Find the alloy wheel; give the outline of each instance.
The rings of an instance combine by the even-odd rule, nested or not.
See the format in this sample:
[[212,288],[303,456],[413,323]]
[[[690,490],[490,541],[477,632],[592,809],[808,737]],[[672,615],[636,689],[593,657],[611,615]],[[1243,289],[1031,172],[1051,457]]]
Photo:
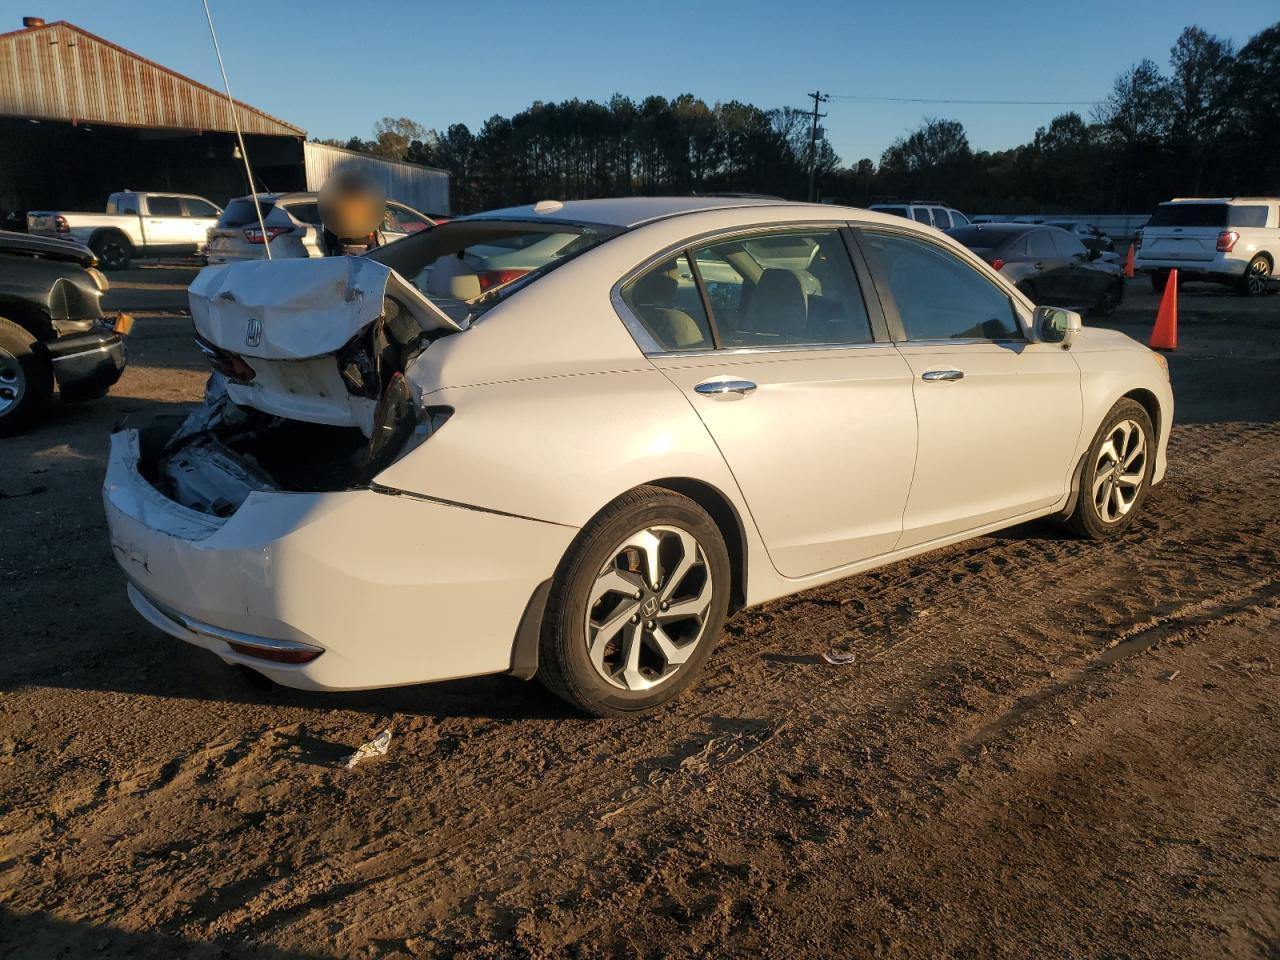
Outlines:
[[630,691],[647,690],[670,679],[690,659],[705,634],[713,597],[713,581],[703,548],[692,534],[675,526],[659,525],[638,530],[611,550],[611,559],[600,569],[588,596],[585,628],[589,660],[600,677],[613,686]]
[[1246,283],[1248,291],[1251,295],[1259,295],[1266,291],[1270,279],[1271,269],[1269,262],[1264,257],[1257,257],[1247,266]]
[[0,416],[5,415],[20,402],[26,390],[26,380],[23,368],[16,357],[4,349],[0,347]]
[[1116,424],[1099,448],[1093,471],[1092,496],[1099,518],[1105,523],[1115,523],[1127,514],[1134,506],[1145,480],[1147,461],[1147,444],[1145,432],[1137,422],[1128,418]]

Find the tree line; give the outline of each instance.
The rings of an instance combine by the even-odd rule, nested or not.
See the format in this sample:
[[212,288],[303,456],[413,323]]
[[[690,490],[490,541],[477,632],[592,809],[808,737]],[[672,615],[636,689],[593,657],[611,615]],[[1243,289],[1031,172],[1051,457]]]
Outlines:
[[1147,59],[1124,71],[1087,118],[1076,112],[1062,113],[1037,130],[1031,142],[1001,151],[973,151],[960,122],[932,117],[885,149],[878,162],[866,157],[846,166],[824,140],[811,155],[809,114],[793,108],[766,109],[735,101],[710,105],[690,94],[636,100],[617,94],[606,103],[575,99],[557,103],[537,102],[511,117],[492,116],[476,132],[460,122],[440,132],[405,118],[384,118],[375,125],[373,139],[326,142],[379,156],[437,166],[449,171],[454,212],[466,212],[551,198],[574,199],[600,196],[746,192],[802,199],[807,195],[810,163],[816,161],[819,197],[861,206],[881,199],[936,198],[972,212],[1116,213],[1143,212],[1173,195],[1280,195],[1280,22],[1260,31],[1240,48],[1195,26],[1185,28],[1171,50],[1167,70]]

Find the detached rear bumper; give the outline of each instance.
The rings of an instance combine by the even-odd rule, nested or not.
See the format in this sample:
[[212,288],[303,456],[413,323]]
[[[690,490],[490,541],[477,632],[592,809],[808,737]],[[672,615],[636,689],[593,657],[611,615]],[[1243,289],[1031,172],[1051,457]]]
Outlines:
[[1236,280],[1243,276],[1248,260],[1223,259],[1205,260],[1184,260],[1153,258],[1147,258],[1140,255],[1135,258],[1135,271],[1147,273],[1177,269],[1182,279],[1202,279],[1219,281]]
[[61,336],[44,344],[52,362],[53,370],[60,388],[65,391],[85,395],[92,395],[107,389],[120,379],[126,364],[123,339],[115,332],[107,330],[91,330],[87,332]]
[[[577,530],[563,526],[365,489],[323,494],[253,493],[230,518],[213,517],[186,508],[166,498],[139,474],[139,439],[136,430],[114,433],[103,494],[113,551],[130,583],[130,598],[141,614],[166,633],[210,650],[229,663],[244,664],[286,686],[318,690],[373,688],[508,671],[520,620],[535,588],[550,575]],[[261,645],[322,652],[307,664],[278,663],[240,651]]]

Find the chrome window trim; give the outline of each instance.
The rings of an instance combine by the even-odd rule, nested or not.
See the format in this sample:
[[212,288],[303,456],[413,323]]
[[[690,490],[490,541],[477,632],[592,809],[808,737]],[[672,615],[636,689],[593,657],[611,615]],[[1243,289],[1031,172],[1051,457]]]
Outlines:
[[[621,292],[623,287],[658,263],[708,242],[719,242],[758,234],[808,231],[825,229],[839,231],[849,228],[850,220],[815,220],[795,222],[759,224],[709,231],[687,237],[678,243],[669,245],[625,272],[610,290],[610,300],[616,312],[646,358],[705,356],[723,357],[732,355],[859,348],[870,346],[885,347],[893,345],[888,342],[791,344],[775,346],[742,347],[688,351],[670,351],[661,345],[627,306]],[[850,256],[851,268],[854,259]]]

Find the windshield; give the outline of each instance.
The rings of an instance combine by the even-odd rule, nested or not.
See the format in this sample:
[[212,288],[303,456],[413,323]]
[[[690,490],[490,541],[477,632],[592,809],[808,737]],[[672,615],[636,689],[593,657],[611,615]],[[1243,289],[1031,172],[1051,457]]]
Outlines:
[[373,251],[366,256],[397,271],[455,321],[474,320],[486,310],[568,260],[620,232],[618,228],[560,222],[531,222],[484,220],[453,220]]

